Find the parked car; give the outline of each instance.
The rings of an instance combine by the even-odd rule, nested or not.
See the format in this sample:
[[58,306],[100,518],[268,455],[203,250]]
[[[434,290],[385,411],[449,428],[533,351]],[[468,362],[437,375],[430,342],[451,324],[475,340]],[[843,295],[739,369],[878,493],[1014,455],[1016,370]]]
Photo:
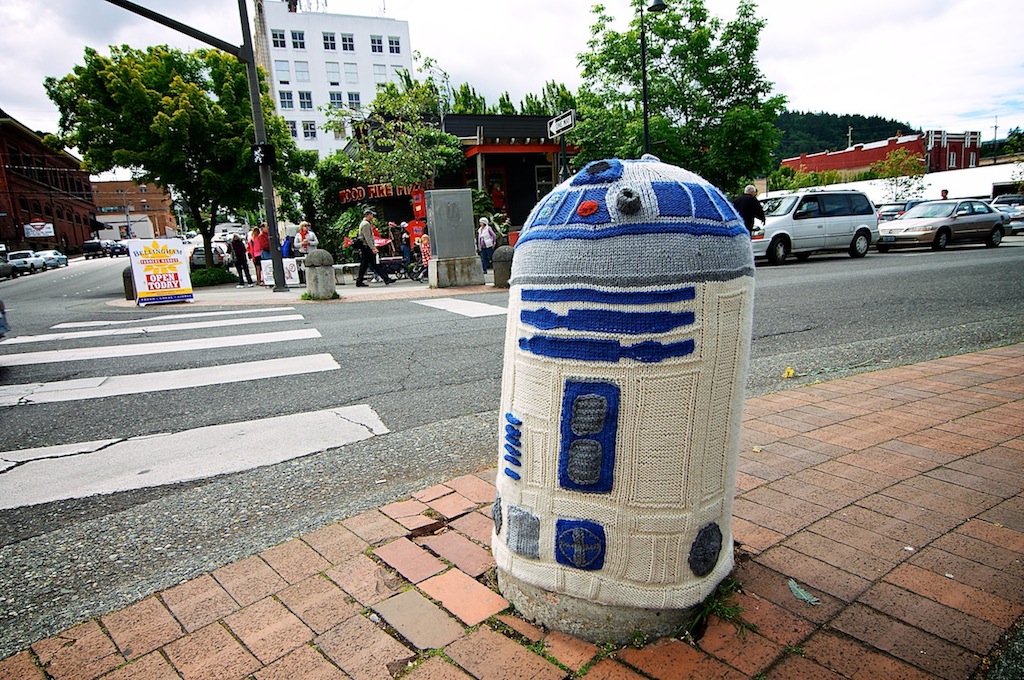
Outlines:
[[[195,246],[190,257],[190,264],[192,268],[204,268],[206,264],[205,247],[201,245]],[[212,258],[214,266],[226,266],[226,254],[215,242],[212,246],[213,256]]]
[[805,190],[768,199],[763,202],[766,218],[764,228],[755,225],[751,235],[754,257],[767,257],[769,264],[782,264],[790,253],[800,260],[806,260],[813,252],[836,251],[847,251],[851,257],[858,258],[866,255],[871,244],[878,239],[878,219],[873,205],[863,192],[852,190],[830,190],[824,191]]
[[58,268],[62,266],[68,266],[68,257],[56,250],[44,250],[42,251],[36,251],[38,255],[44,259],[48,268]]
[[104,241],[94,239],[83,242],[82,248],[84,257],[86,260],[94,258],[106,257],[107,255]]
[[122,255],[128,255],[128,249],[126,245],[119,241],[112,241],[105,241],[105,251],[108,257],[116,257]]
[[942,250],[953,241],[982,241],[991,248],[1000,244],[1008,226],[1008,215],[979,200],[966,199],[932,201],[915,206],[899,219],[883,223],[880,227],[880,239],[876,247],[883,253],[894,247],[916,247],[929,246],[934,250]]
[[1009,229],[1007,230],[1007,234],[1015,234],[1020,231],[1024,231],[1024,194],[1004,194],[993,199],[990,203],[991,206],[1008,214],[1010,221]]
[[926,201],[926,199],[910,199],[906,200],[881,204],[878,208],[878,219],[879,223],[898,218],[908,210],[913,207]]
[[7,261],[7,253],[0,250],[0,278],[4,279],[17,278],[18,273],[14,266]]
[[32,250],[8,251],[7,258],[9,263],[14,266],[18,274],[31,274],[40,271],[45,271],[47,267],[46,261]]

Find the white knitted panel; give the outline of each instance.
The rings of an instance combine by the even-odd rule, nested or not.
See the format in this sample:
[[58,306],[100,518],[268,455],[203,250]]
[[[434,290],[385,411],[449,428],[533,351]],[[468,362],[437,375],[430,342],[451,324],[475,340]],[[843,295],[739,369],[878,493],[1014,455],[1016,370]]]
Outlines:
[[[521,300],[516,287],[511,290],[501,411],[522,420],[522,464],[519,481],[500,472],[508,465],[499,458],[498,492],[504,505],[512,504],[540,518],[539,559],[528,558],[511,552],[505,542],[506,528],[495,537],[492,550],[499,569],[540,588],[610,605],[658,609],[690,607],[705,598],[732,568],[731,511],[751,321],[752,282],[747,276],[727,281],[695,284],[697,298],[690,304],[699,322],[685,331],[695,342],[694,354],[653,364],[623,360],[614,364],[538,357],[519,349]],[[558,476],[562,389],[567,381],[611,382],[619,386],[620,397],[612,492],[588,493],[559,487]],[[606,534],[604,565],[600,570],[586,571],[558,563],[554,557],[555,524],[559,519],[578,519],[600,523]],[[695,578],[687,561],[698,531],[712,522],[721,530],[723,544],[718,562],[707,576]]]

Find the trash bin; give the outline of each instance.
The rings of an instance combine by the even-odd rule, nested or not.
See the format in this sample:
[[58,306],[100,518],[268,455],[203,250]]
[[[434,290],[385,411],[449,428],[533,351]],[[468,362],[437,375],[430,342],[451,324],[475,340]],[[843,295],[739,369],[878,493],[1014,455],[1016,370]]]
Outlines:
[[123,270],[123,282],[125,299],[132,301],[136,300],[136,296],[131,267],[129,266]]
[[752,319],[754,268],[750,240],[742,221],[720,191],[695,174],[646,155],[640,160],[596,160],[551,192],[520,233],[512,269],[498,433],[498,466],[492,545],[500,591],[526,619],[591,642],[625,644],[639,635],[667,636],[692,619],[696,607],[712,593],[733,567],[732,511]]
[[510,246],[500,246],[493,252],[492,263],[492,267],[494,278],[494,286],[497,288],[509,288],[509,281],[511,277],[511,269],[514,252],[514,248]]

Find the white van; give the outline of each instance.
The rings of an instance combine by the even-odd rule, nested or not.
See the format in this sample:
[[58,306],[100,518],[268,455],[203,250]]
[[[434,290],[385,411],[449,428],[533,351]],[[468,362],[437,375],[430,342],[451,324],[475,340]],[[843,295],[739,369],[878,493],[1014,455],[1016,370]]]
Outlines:
[[790,253],[801,261],[806,260],[813,252],[830,251],[847,251],[851,257],[859,258],[866,255],[871,244],[879,239],[877,214],[872,203],[863,192],[852,190],[803,190],[762,201],[767,221],[762,228],[756,222],[751,234],[754,257],[766,257],[770,264],[782,264]]

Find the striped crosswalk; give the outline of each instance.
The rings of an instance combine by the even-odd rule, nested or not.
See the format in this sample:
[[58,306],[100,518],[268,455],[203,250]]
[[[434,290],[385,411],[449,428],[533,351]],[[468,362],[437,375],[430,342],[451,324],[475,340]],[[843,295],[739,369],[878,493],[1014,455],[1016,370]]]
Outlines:
[[[337,371],[341,366],[329,352],[305,353],[309,341],[322,337],[293,307],[270,307],[203,312],[141,314],[130,319],[68,321],[54,325],[44,333],[17,335],[0,342],[0,407],[3,417],[14,417],[45,404],[68,404],[69,417],[78,412],[75,402],[185,391],[205,387],[244,383],[256,390],[263,380],[272,395],[274,381],[291,376]],[[370,407],[363,405],[245,420],[142,437],[56,443],[46,447],[0,451],[0,509],[180,482],[249,469],[339,447],[388,431]],[[222,352],[214,359],[203,358],[220,349],[249,347],[254,351],[279,344],[283,349],[224,362]],[[54,378],[40,381],[18,381],[18,375],[37,379],[40,374]],[[109,371],[116,365],[124,374]],[[273,440],[273,447],[259,445]]]

